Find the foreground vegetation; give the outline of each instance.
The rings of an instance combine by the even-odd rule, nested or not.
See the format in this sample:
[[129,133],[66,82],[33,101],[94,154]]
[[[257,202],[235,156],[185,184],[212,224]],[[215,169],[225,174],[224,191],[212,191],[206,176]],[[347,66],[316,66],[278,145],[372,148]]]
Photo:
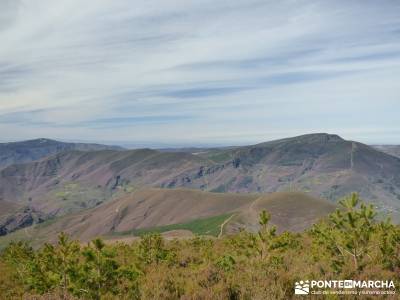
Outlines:
[[61,233],[57,245],[46,244],[36,251],[24,242],[12,243],[2,252],[0,260],[0,299],[21,298],[42,299],[289,299],[293,297],[295,281],[313,279],[395,280],[398,295],[400,283],[400,228],[389,221],[377,221],[373,207],[361,203],[355,194],[340,201],[341,208],[306,232],[299,234],[286,232],[278,234],[273,226],[268,226],[269,216],[265,211],[260,214],[260,230],[256,233],[243,232],[218,239],[201,237],[185,240],[164,241],[159,233],[144,234],[141,239],[130,244],[106,244],[99,238],[84,246]]

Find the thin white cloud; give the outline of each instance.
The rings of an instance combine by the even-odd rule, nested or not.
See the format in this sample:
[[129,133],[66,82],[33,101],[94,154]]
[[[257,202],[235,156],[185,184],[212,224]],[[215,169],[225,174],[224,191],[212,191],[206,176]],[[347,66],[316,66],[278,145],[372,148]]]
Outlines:
[[103,0],[86,3],[76,0],[55,1],[45,0],[5,0],[0,3],[0,132],[3,140],[16,140],[41,136],[74,140],[161,143],[213,143],[218,144],[255,142],[307,132],[328,131],[368,142],[400,143],[400,126],[393,111],[400,111],[399,90],[396,80],[400,74],[400,4],[396,1],[307,1],[303,0],[269,1],[119,1]]

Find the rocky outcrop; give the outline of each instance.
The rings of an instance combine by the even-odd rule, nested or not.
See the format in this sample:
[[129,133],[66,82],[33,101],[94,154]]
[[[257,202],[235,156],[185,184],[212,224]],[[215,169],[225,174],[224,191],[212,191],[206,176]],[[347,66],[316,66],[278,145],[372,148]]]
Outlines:
[[0,236],[5,235],[16,230],[30,226],[34,224],[40,223],[48,219],[50,217],[45,214],[30,207],[25,207],[24,209],[20,210],[12,215],[3,218],[0,222]]

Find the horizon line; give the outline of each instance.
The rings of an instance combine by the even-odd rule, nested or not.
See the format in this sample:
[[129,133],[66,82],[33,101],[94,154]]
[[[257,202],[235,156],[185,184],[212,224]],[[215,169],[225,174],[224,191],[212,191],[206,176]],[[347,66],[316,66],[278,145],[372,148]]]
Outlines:
[[247,146],[260,144],[280,140],[310,135],[324,135],[337,136],[342,139],[348,141],[353,141],[362,143],[373,146],[397,146],[397,143],[363,142],[357,139],[347,139],[338,134],[323,132],[319,132],[317,133],[307,133],[289,136],[282,136],[282,137],[265,140],[242,142],[237,141],[225,142],[191,142],[177,141],[173,142],[139,141],[119,141],[95,140],[75,139],[53,138],[41,137],[18,140],[0,140],[0,144],[14,143],[18,143],[39,140],[49,140],[66,143],[98,144],[109,146],[117,146],[128,149],[152,148],[153,149],[174,149],[179,148],[183,149],[192,148],[223,148]]

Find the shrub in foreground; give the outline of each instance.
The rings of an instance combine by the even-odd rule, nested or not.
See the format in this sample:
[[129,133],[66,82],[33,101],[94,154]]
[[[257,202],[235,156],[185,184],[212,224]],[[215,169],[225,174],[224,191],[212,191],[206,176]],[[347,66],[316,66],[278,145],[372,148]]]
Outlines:
[[0,298],[71,299],[289,299],[293,297],[295,281],[313,279],[395,280],[397,289],[400,285],[400,228],[392,224],[390,220],[378,221],[373,207],[360,202],[357,193],[340,201],[340,208],[326,219],[322,220],[308,231],[297,234],[288,232],[278,233],[274,227],[269,225],[269,216],[267,212],[260,213],[260,231],[253,233],[244,231],[234,235],[216,239],[197,237],[187,240],[166,241],[158,234],[148,234],[129,245],[121,243],[107,244],[100,239],[96,239],[84,247],[61,232],[57,245],[47,244],[37,250],[22,242],[12,243],[2,252],[0,262]]

